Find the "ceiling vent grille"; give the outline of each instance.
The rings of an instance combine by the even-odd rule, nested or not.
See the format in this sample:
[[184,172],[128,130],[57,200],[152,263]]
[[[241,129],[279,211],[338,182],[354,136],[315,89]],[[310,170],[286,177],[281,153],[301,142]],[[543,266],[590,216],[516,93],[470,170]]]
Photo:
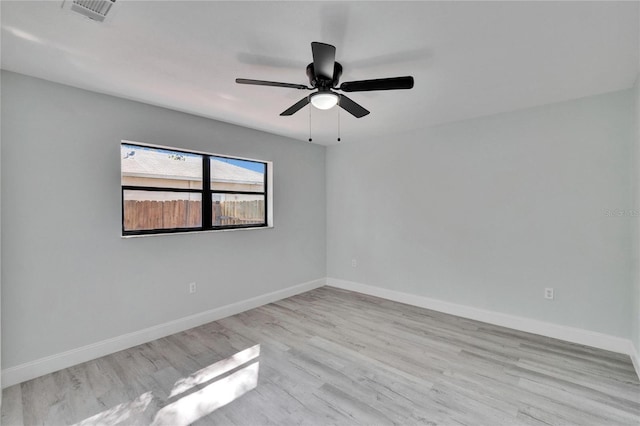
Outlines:
[[72,0],[71,10],[81,14],[93,20],[101,22],[103,21],[111,9],[116,0]]

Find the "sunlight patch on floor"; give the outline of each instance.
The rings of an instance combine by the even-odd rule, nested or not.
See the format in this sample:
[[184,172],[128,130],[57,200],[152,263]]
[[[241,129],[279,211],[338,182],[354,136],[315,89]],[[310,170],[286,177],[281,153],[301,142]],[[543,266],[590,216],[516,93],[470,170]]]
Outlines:
[[187,425],[210,414],[217,409],[233,401],[256,387],[258,383],[260,345],[258,344],[208,366],[176,381],[172,387],[168,401],[164,401],[164,406],[153,415],[152,411],[145,413],[154,399],[154,406],[150,408],[155,411],[158,401],[152,391],[144,393],[132,401],[125,402],[78,422],[74,426],[125,424],[135,424],[145,417],[147,422],[153,417],[153,425],[163,425],[172,426]]
[[187,425],[210,414],[217,409],[233,401],[256,387],[258,382],[259,362],[256,361],[224,378],[218,380],[195,392],[183,397],[159,410],[152,424],[156,426],[164,425],[169,426]]
[[239,352],[223,360],[217,362],[196,372],[188,377],[181,379],[175,383],[174,387],[171,392],[170,398],[183,393],[198,385],[203,384],[216,378],[260,356],[260,344],[254,346]]
[[105,425],[122,424],[131,424],[135,422],[135,419],[139,419],[141,416],[147,409],[153,398],[152,392],[146,392],[134,400],[129,402],[122,403],[75,424],[74,426]]

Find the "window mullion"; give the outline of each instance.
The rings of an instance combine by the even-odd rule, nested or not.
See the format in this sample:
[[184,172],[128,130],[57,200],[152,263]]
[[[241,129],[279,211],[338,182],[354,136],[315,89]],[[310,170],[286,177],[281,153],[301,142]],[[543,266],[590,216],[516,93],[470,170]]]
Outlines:
[[210,156],[204,154],[202,159],[203,163],[202,202],[202,216],[203,224],[202,222],[203,229],[211,229],[213,221],[212,220],[212,204],[211,185]]

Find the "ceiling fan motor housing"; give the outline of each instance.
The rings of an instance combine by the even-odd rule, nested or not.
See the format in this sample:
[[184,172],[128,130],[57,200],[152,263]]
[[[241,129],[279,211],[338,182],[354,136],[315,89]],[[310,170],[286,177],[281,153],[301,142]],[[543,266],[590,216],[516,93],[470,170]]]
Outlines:
[[332,80],[329,80],[321,78],[316,78],[315,68],[313,63],[311,63],[307,66],[306,71],[311,87],[316,88],[333,88],[337,87],[343,69],[340,63],[334,61],[334,69],[333,76]]

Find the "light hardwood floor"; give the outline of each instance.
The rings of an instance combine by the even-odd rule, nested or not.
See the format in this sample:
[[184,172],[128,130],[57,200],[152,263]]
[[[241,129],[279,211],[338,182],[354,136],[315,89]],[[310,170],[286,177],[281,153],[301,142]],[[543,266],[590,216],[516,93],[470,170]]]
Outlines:
[[7,388],[3,392],[2,425],[112,424],[283,425],[295,424],[386,425],[640,425],[640,384],[628,356],[568,343],[329,287],[315,290]]

